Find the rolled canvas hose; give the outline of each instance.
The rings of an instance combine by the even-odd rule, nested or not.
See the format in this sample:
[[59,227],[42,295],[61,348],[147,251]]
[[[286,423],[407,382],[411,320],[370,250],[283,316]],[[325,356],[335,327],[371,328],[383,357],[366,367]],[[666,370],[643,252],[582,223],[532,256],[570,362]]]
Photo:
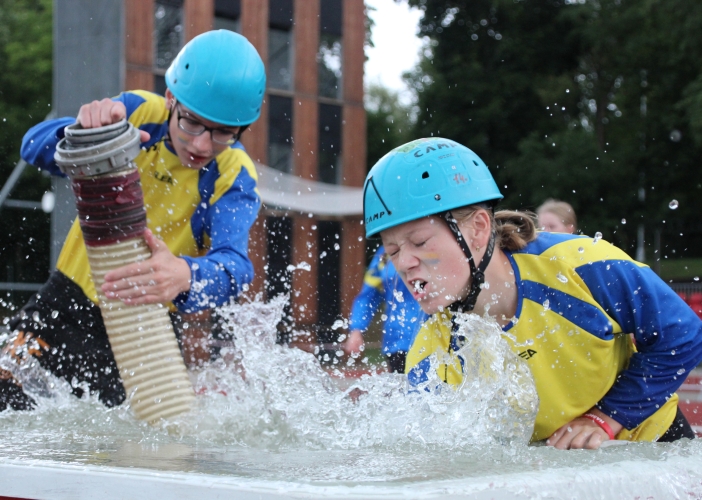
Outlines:
[[56,147],[55,160],[61,170],[69,176],[76,199],[79,220],[85,243],[99,305],[109,340],[130,405],[137,418],[154,424],[191,410],[194,400],[194,392],[180,351],[167,308],[162,304],[126,305],[120,300],[107,298],[101,290],[105,274],[119,267],[148,259],[152,253],[142,237],[146,226],[146,218],[139,174],[132,161],[139,153],[139,132],[127,120],[104,127],[85,129],[76,124],[65,127],[65,136]]

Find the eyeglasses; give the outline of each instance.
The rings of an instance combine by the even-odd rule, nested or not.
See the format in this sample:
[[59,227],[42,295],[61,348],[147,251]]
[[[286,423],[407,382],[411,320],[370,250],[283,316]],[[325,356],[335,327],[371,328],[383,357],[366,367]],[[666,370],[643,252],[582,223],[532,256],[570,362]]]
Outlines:
[[211,140],[215,143],[222,145],[233,145],[236,141],[236,132],[226,128],[214,128],[208,127],[200,122],[186,116],[182,116],[180,106],[176,104],[177,122],[179,128],[186,133],[193,136],[198,136],[207,131],[210,131]]

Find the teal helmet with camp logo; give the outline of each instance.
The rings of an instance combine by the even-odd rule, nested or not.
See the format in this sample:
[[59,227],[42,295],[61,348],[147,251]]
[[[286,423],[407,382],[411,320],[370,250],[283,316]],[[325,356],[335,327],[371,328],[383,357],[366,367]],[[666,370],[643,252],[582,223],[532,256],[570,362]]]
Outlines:
[[456,208],[487,202],[494,202],[503,198],[488,168],[478,155],[466,147],[451,140],[440,138],[425,138],[410,142],[389,152],[374,165],[367,176],[364,186],[364,221],[367,237],[377,236],[383,230],[426,216],[444,213]]

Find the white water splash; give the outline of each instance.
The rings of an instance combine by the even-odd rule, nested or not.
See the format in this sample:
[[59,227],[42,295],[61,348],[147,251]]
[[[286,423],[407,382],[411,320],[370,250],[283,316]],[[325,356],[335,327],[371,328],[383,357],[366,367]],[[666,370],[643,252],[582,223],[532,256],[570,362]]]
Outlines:
[[[276,329],[286,304],[286,298],[280,297],[265,303],[257,301],[220,308],[225,332],[232,339],[221,348],[221,358],[191,375],[198,397],[197,408],[191,413],[168,423],[169,433],[210,446],[239,445],[266,450],[325,449],[349,450],[376,447],[399,450],[411,446],[457,449],[498,442],[528,444],[538,403],[533,382],[523,362],[510,351],[497,325],[473,315],[458,317],[459,334],[467,339],[458,353],[465,359],[466,376],[462,385],[456,389],[446,386],[431,369],[432,391],[411,390],[404,375],[384,373],[364,376],[356,380],[343,380],[341,371],[329,374],[314,355],[298,349],[276,344]],[[134,420],[126,408],[105,409],[93,397],[80,401],[70,395],[68,384],[39,371],[36,362],[20,374],[23,383],[38,402],[38,415],[58,413],[56,425],[65,425],[66,412],[81,416],[75,424],[85,431],[85,419],[95,422],[93,432],[111,434],[114,430],[114,419]],[[158,433],[133,420],[140,433]]]

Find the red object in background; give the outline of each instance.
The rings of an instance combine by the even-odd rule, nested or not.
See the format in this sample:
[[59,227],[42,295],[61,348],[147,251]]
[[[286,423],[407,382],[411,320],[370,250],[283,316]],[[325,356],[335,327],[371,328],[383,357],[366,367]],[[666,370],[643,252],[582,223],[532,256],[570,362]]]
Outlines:
[[690,374],[677,392],[679,397],[679,407],[698,436],[702,438],[702,371],[696,370]]
[[690,296],[687,302],[688,304],[698,316],[698,317],[702,318],[702,293],[694,293],[690,295]]
[[702,293],[697,292],[689,295],[680,291],[677,295],[690,306],[690,307],[697,315],[702,320]]

